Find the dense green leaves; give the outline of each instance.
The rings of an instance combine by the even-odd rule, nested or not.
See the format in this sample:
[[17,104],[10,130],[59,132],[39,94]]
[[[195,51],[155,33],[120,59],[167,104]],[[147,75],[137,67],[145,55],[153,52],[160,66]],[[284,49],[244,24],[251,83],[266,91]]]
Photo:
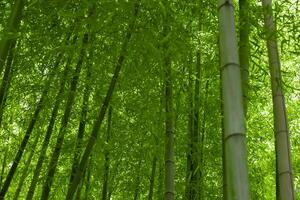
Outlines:
[[[75,96],[72,106],[51,188],[50,199],[65,199],[68,189],[79,125],[82,120],[82,108],[85,102],[88,106],[85,121],[85,129],[78,159],[82,159],[82,154],[90,136],[100,107],[103,103],[120,56],[124,56],[121,69],[112,97],[108,103],[113,106],[110,141],[106,141],[107,120],[103,120],[102,126],[97,132],[98,136],[78,186],[80,199],[101,199],[104,180],[102,175],[105,171],[105,155],[109,151],[109,175],[107,179],[107,196],[114,200],[133,199],[135,195],[141,199],[147,199],[153,174],[154,159],[157,157],[152,200],[163,199],[164,189],[165,86],[164,55],[170,55],[170,63],[172,74],[174,133],[174,185],[175,199],[186,199],[187,154],[189,150],[189,122],[190,100],[195,101],[194,94],[190,94],[190,84],[199,81],[199,131],[205,135],[202,145],[203,164],[195,169],[201,169],[202,181],[200,190],[202,199],[222,199],[222,128],[218,37],[219,37],[217,11],[218,6],[215,1],[182,1],[142,0],[130,39],[125,46],[128,28],[134,14],[134,1],[121,0],[109,1],[58,1],[30,0],[25,2],[18,30],[9,30],[9,23],[14,1],[2,0],[0,4],[0,47],[8,40],[16,40],[16,44],[12,51],[11,77],[2,104],[3,113],[0,130],[0,189],[9,172],[13,161],[43,92],[44,83],[52,76],[44,103],[6,195],[6,199],[13,199],[19,183],[24,178],[24,182],[18,199],[25,199],[39,158],[59,88],[65,65],[69,62],[70,72],[66,77],[57,113],[57,118],[47,150],[43,152],[44,160],[33,199],[40,199],[42,191],[42,186],[47,178],[47,170],[57,139],[68,96],[71,86],[72,73],[81,57],[82,38],[86,32],[92,38],[87,45]],[[249,181],[251,199],[275,199],[275,153],[273,125],[271,88],[261,2],[248,1],[249,30],[250,51],[247,124],[247,133]],[[297,0],[273,1],[273,11],[277,27],[278,48],[282,67],[282,84],[285,94],[290,132],[293,172],[296,192],[300,190],[300,146],[299,115],[300,81],[299,73],[300,37],[300,5]],[[234,1],[237,33],[245,27],[240,27],[238,1]],[[201,77],[196,74],[197,56],[200,49],[201,55]],[[0,81],[0,85],[5,83],[4,70],[9,62],[8,57],[3,65]],[[94,6],[94,17],[89,18],[88,9]],[[89,98],[85,98],[85,91],[88,84],[90,94]],[[164,34],[164,26],[168,26],[168,32]],[[90,72],[89,82],[85,79]],[[300,198],[299,192],[295,195]]]

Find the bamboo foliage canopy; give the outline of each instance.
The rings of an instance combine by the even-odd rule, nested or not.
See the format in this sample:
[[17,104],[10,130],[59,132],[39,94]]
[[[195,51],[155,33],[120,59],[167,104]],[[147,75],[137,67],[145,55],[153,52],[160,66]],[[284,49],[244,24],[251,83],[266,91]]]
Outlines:
[[148,0],[83,1],[1,0],[0,5],[0,199],[81,199],[122,200],[126,199],[179,200],[225,199],[230,200],[262,199],[293,200],[300,198],[300,79],[300,2],[295,0],[278,1],[264,0],[260,1],[248,0],[190,1]]

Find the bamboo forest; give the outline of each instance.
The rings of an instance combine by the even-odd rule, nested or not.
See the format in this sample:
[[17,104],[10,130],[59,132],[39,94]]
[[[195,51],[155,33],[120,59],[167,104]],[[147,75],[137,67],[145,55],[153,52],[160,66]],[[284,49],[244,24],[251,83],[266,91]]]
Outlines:
[[0,200],[148,200],[295,200],[300,198],[300,0],[292,0],[180,0],[0,0]]

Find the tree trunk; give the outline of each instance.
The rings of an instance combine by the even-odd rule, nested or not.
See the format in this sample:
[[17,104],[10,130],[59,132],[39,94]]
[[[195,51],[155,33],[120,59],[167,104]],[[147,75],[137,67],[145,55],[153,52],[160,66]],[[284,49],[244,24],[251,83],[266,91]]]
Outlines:
[[[90,184],[90,176],[91,178],[90,166],[89,166],[85,169],[86,173],[86,177],[85,188],[85,198],[83,199],[87,200],[89,199],[88,196],[89,196]],[[91,163],[91,158],[89,162]],[[78,189],[80,189],[79,187]]]
[[148,196],[148,200],[152,200],[153,198],[153,194],[155,182],[156,168],[157,158],[155,154],[152,162],[152,167],[150,181],[149,192]]
[[122,162],[120,158],[119,160],[116,161],[114,166],[111,166],[111,169],[109,175],[110,175],[109,180],[110,181],[107,193],[108,193],[107,196],[107,200],[110,200],[113,192],[114,190],[114,188],[118,188],[118,184],[120,183],[116,181],[119,180],[115,178],[117,175],[120,164]]
[[199,199],[204,199],[204,196],[203,191],[205,191],[203,187],[204,186],[203,182],[204,178],[204,150],[206,130],[206,111],[207,113],[206,105],[207,105],[209,81],[207,79],[205,89],[205,94],[203,106],[203,115],[201,127],[200,134],[201,132],[200,138],[200,142],[199,165]]
[[[109,177],[110,158],[109,151],[110,151],[109,149],[105,149],[104,157],[105,161],[104,166],[103,183],[102,192],[102,200],[107,200],[108,187]],[[109,108],[107,123],[106,141],[106,145],[110,146],[109,145],[111,134],[111,123],[112,111],[112,107]]]
[[[188,170],[187,174],[186,197],[187,200],[192,200],[199,199],[199,189],[200,171],[199,160],[200,156],[199,147],[199,120],[200,98],[199,90],[200,88],[200,72],[201,68],[200,61],[200,52],[198,51],[196,55],[197,60],[194,92],[192,91],[193,86],[192,75],[193,73],[190,66],[189,73],[189,102],[190,106],[189,111],[189,122],[188,120],[189,137],[188,135],[189,144],[187,162],[187,166]],[[194,98],[193,96],[194,93]]]
[[239,45],[239,57],[241,69],[242,88],[243,92],[243,101],[245,117],[247,116],[248,93],[249,83],[248,79],[249,73],[249,60],[250,56],[249,39],[249,26],[250,28],[248,12],[249,14],[249,0],[239,0],[239,34],[240,38]]
[[72,199],[74,194],[77,189],[78,185],[79,184],[84,171],[88,162],[88,159],[91,154],[93,148],[96,143],[97,137],[108,106],[112,96],[121,68],[124,62],[126,50],[131,37],[137,16],[139,8],[139,2],[138,0],[135,4],[134,16],[133,16],[132,20],[129,25],[128,31],[126,35],[125,40],[121,49],[120,55],[118,59],[112,79],[108,90],[103,103],[102,103],[97,117],[94,123],[94,124],[91,135],[89,139],[80,162],[73,181],[71,187],[69,187],[68,192],[66,198],[68,200]]
[[74,100],[81,70],[83,61],[85,57],[86,51],[86,46],[88,42],[88,34],[84,34],[82,45],[82,48],[80,54],[72,80],[68,97],[65,108],[64,114],[61,122],[61,126],[58,135],[54,150],[52,154],[50,162],[48,166],[48,171],[46,179],[43,186],[42,194],[41,199],[43,200],[47,200],[49,197],[49,195],[54,178],[54,176],[63,143],[65,134],[69,120]]
[[80,200],[81,198],[81,193],[83,184],[84,183],[80,182],[78,189],[77,189],[75,198],[76,200]]
[[[169,51],[169,46],[168,41],[164,41],[163,48],[163,60],[165,76],[165,114],[165,200],[172,200],[175,198],[174,189],[174,127],[173,110],[172,87],[172,78],[171,59]],[[163,34],[163,40],[168,36],[170,29],[168,22],[167,16],[164,16],[165,18]]]
[[12,10],[10,14],[9,21],[7,25],[7,27],[5,31],[6,36],[1,40],[0,45],[0,74],[2,73],[3,69],[3,67],[7,58],[8,53],[10,50],[10,49],[14,48],[16,41],[16,35],[8,35],[11,34],[17,34],[18,29],[19,29],[21,18],[25,0],[16,0],[13,6],[12,5]]
[[164,173],[163,175],[164,169],[164,164],[162,159],[159,159],[159,173],[158,177],[157,192],[157,199],[159,200],[163,200],[164,198]]
[[[86,80],[84,94],[80,119],[76,142],[74,153],[73,161],[70,178],[69,186],[69,188],[72,182],[78,166],[81,153],[82,149],[83,142],[83,138],[85,130],[86,122],[87,118],[88,106],[89,102],[89,98],[91,90],[90,83],[91,85],[91,63],[88,61],[87,68]],[[87,60],[91,60],[90,59],[94,56],[92,56],[93,52],[93,49],[92,48],[89,52],[89,56]]]
[[[219,82],[220,88],[219,86],[220,102],[221,122],[222,141],[222,179],[223,185],[222,190],[223,188],[223,195],[222,193],[223,200],[227,200],[227,189],[226,166],[225,141],[225,135],[224,112],[224,102],[222,101],[223,97],[222,90],[222,73],[220,73]],[[220,54],[220,42],[219,44],[219,56]],[[219,64],[221,67],[221,63],[219,58]]]
[[194,126],[193,125],[194,121],[193,118],[194,114],[193,113],[194,109],[193,96],[193,85],[192,76],[193,74],[192,69],[192,65],[190,62],[188,65],[188,98],[187,102],[189,106],[188,113],[188,123],[187,132],[188,130],[187,138],[188,142],[187,151],[187,164],[186,179],[185,198],[188,200],[191,198],[191,181],[190,183],[191,177],[192,155],[192,141],[191,139],[194,131],[193,130]]
[[8,151],[9,151],[9,148],[6,148],[4,154],[3,153],[3,158],[1,167],[0,182],[0,187],[2,187],[2,183],[4,175],[5,169],[7,163],[6,163]]
[[6,63],[3,77],[2,82],[0,89],[0,127],[1,129],[2,120],[4,112],[4,108],[6,103],[6,99],[8,94],[8,88],[9,88],[12,76],[12,66],[15,49],[15,42],[13,42],[9,51],[8,54]]
[[234,12],[233,5],[231,0],[219,0],[219,21],[220,43],[220,55],[222,86],[222,91],[224,115],[224,139],[225,167],[227,192],[227,199],[233,200],[241,199],[246,200],[250,198],[249,195],[247,160],[246,139],[244,117],[242,88],[241,83],[241,72],[240,72],[236,37],[234,19]]
[[4,199],[4,198],[12,180],[20,161],[27,144],[37,120],[40,112],[44,106],[44,102],[48,92],[51,83],[52,77],[51,75],[46,82],[40,99],[38,103],[37,104],[36,109],[31,119],[25,134],[22,140],[21,144],[15,157],[12,165],[7,176],[3,186],[0,192],[0,200]]
[[174,134],[173,123],[172,92],[171,67],[171,64],[170,57],[167,55],[165,58],[165,66],[166,70],[165,75],[165,85],[166,109],[165,107],[166,115],[165,124],[166,128],[165,147],[165,199],[168,200],[173,200],[174,198]]
[[200,78],[201,72],[201,64],[200,51],[198,51],[196,57],[197,57],[196,70],[195,90],[194,95],[194,118],[193,116],[194,122],[194,126],[192,140],[192,163],[193,161],[192,167],[191,186],[192,192],[192,196],[191,200],[194,200],[199,199],[199,191],[200,171],[200,166],[201,168],[199,161],[200,157],[199,144],[200,144],[199,137],[199,120],[200,100],[200,82],[201,76]]
[[39,140],[40,136],[40,134],[39,134],[35,136],[35,139],[33,143],[32,148],[27,159],[25,163],[25,166],[23,170],[22,169],[22,174],[19,180],[17,188],[14,195],[14,200],[18,200],[21,190],[23,186],[23,184],[28,174],[28,170],[30,166],[32,158],[33,158],[37,144]]
[[264,19],[265,25],[267,46],[268,52],[269,62],[269,66],[271,77],[272,94],[273,104],[274,121],[275,139],[276,161],[276,200],[294,200],[296,199],[295,195],[293,179],[291,159],[291,154],[289,134],[288,125],[285,102],[282,86],[281,68],[280,61],[277,44],[276,31],[276,26],[273,18],[272,5],[272,0],[263,0],[262,2],[264,13]]
[[[64,91],[66,82],[70,68],[70,65],[71,59],[69,58],[65,66],[65,68],[60,81],[59,90],[57,94],[56,95],[54,105],[46,132],[42,145],[38,159],[34,172],[33,178],[32,179],[27,193],[26,200],[31,200],[33,197],[35,190],[39,177],[46,154],[46,153],[50,140],[53,130],[57,115]],[[59,64],[61,59],[62,54],[60,54],[55,65],[57,68]]]

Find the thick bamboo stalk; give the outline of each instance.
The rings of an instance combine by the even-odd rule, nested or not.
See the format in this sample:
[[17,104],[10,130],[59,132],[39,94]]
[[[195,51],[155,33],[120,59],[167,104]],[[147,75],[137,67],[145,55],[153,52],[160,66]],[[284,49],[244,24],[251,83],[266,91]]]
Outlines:
[[[168,36],[170,33],[171,28],[170,27],[168,13],[164,17],[163,38],[163,58],[164,80],[165,92],[164,96],[165,104],[165,154],[164,158],[165,164],[165,200],[172,200],[175,198],[174,183],[174,124],[173,101],[173,91],[172,72],[172,68],[171,55],[169,49],[169,41]],[[165,6],[167,6],[168,2],[167,0]]]
[[170,55],[166,54],[164,58],[165,76],[165,113],[166,111],[165,126],[166,131],[165,136],[165,199],[168,200],[173,200],[175,196],[174,191],[174,132],[173,111],[172,90],[171,68],[171,64]]
[[262,2],[264,13],[264,19],[265,25],[267,46],[268,52],[269,62],[269,66],[271,77],[272,96],[273,102],[274,127],[275,135],[276,164],[276,187],[277,191],[276,198],[278,200],[294,200],[296,199],[295,195],[292,169],[290,144],[288,124],[286,110],[284,95],[282,87],[281,65],[278,50],[276,34],[276,26],[273,18],[272,5],[272,0],[263,0]]
[[239,43],[239,57],[241,69],[242,86],[243,94],[243,101],[245,117],[247,115],[247,111],[248,105],[247,107],[248,102],[249,78],[249,61],[250,57],[249,36],[249,25],[250,27],[249,20],[249,0],[239,0],[239,34],[240,38]]
[[243,103],[241,80],[241,75],[238,54],[237,43],[234,20],[234,12],[232,0],[219,0],[219,21],[220,43],[220,55],[222,91],[224,115],[224,151],[226,159],[225,160],[226,190],[227,199],[234,200],[245,200],[250,199],[249,194],[248,174],[247,165],[246,137],[245,130]]

